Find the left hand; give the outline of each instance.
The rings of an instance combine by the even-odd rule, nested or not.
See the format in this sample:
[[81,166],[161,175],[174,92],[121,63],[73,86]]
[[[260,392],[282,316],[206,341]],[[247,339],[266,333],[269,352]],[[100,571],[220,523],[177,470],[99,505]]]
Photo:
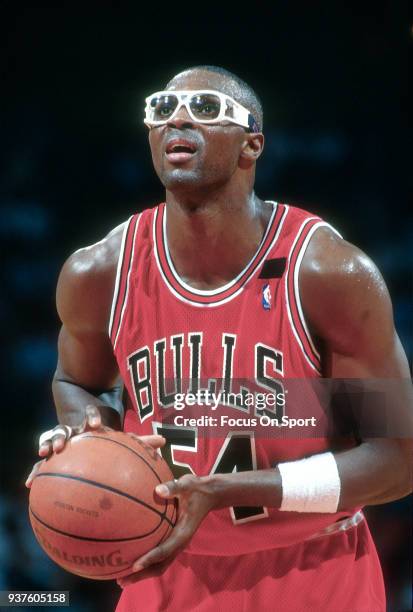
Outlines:
[[158,495],[165,499],[178,498],[178,504],[179,518],[169,538],[141,557],[134,563],[131,574],[118,579],[117,582],[122,588],[128,585],[148,577],[159,575],[187,545],[202,521],[215,504],[215,495],[209,481],[209,477],[198,477],[194,475],[187,474],[176,480],[167,482],[156,486],[155,490]]

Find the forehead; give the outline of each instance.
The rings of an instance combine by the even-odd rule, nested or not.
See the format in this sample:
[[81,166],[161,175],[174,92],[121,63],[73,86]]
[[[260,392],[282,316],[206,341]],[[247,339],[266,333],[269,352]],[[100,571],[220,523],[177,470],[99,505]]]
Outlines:
[[237,92],[236,91],[235,83],[223,75],[216,73],[205,71],[187,71],[177,75],[171,80],[167,86],[167,90],[183,90],[206,89],[216,90],[231,96],[231,97],[235,97]]

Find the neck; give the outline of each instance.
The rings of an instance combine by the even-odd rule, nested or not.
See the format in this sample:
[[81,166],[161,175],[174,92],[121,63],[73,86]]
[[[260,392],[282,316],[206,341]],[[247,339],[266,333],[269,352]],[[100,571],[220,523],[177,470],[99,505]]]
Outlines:
[[206,195],[197,198],[191,195],[185,197],[166,191],[167,212],[166,231],[169,251],[176,270],[183,281],[197,289],[214,289],[227,283],[237,276],[248,263],[255,253],[262,239],[273,208],[256,197],[253,191],[249,193],[229,193],[226,188],[223,192]]

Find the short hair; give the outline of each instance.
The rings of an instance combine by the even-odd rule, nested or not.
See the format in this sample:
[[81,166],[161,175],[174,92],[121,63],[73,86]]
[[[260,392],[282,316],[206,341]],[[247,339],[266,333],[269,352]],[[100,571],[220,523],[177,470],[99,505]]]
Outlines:
[[221,75],[232,82],[233,86],[229,88],[229,91],[224,92],[231,96],[238,102],[247,108],[253,116],[260,132],[263,128],[263,109],[261,101],[254,89],[243,80],[235,74],[224,68],[211,65],[199,65],[197,66],[192,66],[177,74],[168,82],[167,87],[169,87],[172,82],[176,77],[188,72],[197,71],[204,71],[214,73]]

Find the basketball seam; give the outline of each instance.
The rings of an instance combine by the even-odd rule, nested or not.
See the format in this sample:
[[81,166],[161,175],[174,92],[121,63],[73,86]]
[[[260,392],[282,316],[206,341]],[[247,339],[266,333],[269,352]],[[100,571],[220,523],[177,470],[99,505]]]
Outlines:
[[[117,538],[113,539],[107,538],[94,538],[73,534],[59,529],[51,526],[41,519],[33,510],[30,505],[29,510],[38,522],[48,529],[54,532],[74,539],[86,541],[97,542],[124,542],[133,540],[137,540],[145,538],[155,533],[163,523],[162,519],[157,526],[151,531],[144,534],[126,538]],[[165,519],[172,528],[174,527],[167,518]]]
[[154,474],[159,482],[160,483],[162,482],[159,476],[156,471],[144,457],[135,450],[124,444],[120,442],[109,437],[98,436],[92,435],[85,435],[83,439],[88,438],[109,441],[125,448],[140,458]]
[[87,479],[81,477],[68,474],[64,474],[49,472],[41,472],[36,475],[35,479],[46,476],[57,478],[64,478],[77,481],[106,490],[119,495],[137,503],[145,507],[158,515],[161,520],[166,520],[173,527],[172,523],[166,515],[167,507],[167,503],[164,512],[161,512],[151,506],[145,502],[129,494],[108,485],[106,485]]

